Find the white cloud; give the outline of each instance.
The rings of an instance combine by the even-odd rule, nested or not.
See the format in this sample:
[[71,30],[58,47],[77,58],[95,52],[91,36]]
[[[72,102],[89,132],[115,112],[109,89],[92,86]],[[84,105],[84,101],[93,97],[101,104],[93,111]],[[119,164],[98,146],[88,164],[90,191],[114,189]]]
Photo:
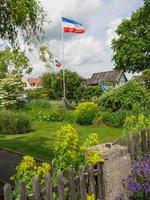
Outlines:
[[117,35],[115,31],[120,23],[121,23],[122,19],[118,18],[120,19],[115,19],[115,20],[111,22],[106,32],[107,37],[106,44],[110,49],[111,46],[111,42],[113,38],[117,38]]
[[[115,31],[122,18],[129,17],[133,11],[143,4],[143,0],[131,0],[69,0],[40,0],[48,14],[49,20],[51,20],[51,25],[46,27],[47,32],[51,45],[51,49],[54,55],[60,62],[62,58],[61,54],[62,50],[60,38],[61,38],[61,11],[63,11],[65,16],[76,20],[81,22],[86,28],[86,34],[80,35],[71,35],[65,34],[65,60],[68,68],[78,71],[81,74],[85,76],[90,76],[94,72],[112,70],[113,66],[112,61],[111,63],[112,53],[113,53],[110,47],[112,38],[116,37]],[[34,59],[34,74],[40,75],[45,69],[41,63]]]
[[48,15],[52,23],[51,22],[52,27],[56,27],[60,22],[61,13],[62,11],[64,16],[73,17],[81,20],[87,18],[92,14],[92,15],[97,13],[99,10],[101,6],[102,2],[102,0],[64,0],[66,1],[60,0],[51,1],[49,0],[42,0],[41,2],[47,12]]

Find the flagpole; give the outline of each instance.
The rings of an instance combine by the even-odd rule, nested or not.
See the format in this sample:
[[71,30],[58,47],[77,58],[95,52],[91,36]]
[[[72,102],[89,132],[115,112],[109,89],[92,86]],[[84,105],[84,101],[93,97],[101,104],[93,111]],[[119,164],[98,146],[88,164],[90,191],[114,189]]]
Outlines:
[[65,100],[66,96],[66,92],[65,79],[65,71],[64,64],[65,66],[64,55],[64,37],[63,24],[62,20],[63,12],[61,12],[61,16],[62,30],[62,60],[63,74],[63,96]]

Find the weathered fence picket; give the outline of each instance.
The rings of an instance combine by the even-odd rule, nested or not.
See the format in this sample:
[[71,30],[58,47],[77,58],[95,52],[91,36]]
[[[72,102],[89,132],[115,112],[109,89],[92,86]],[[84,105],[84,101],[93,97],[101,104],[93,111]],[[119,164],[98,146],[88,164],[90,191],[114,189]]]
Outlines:
[[142,129],[141,134],[141,145],[142,151],[144,154],[147,150],[147,143],[146,138],[147,140],[146,135],[146,129]]
[[104,186],[103,173],[103,165],[99,164],[97,166],[97,175],[98,189],[98,196],[99,200],[104,200],[105,198],[105,190]]
[[76,191],[75,180],[74,171],[71,167],[68,172],[69,187],[70,195],[70,199],[72,200],[76,200]]
[[86,192],[86,181],[84,171],[84,167],[81,166],[79,170],[79,174],[80,186],[81,200],[86,200],[87,193]]
[[62,172],[59,172],[57,178],[58,189],[59,199],[61,200],[65,200],[65,196],[64,185],[63,176]]
[[42,198],[41,197],[41,193],[39,181],[38,176],[34,176],[36,177],[33,177],[32,183],[33,191],[33,195],[35,200],[41,200]]
[[46,196],[46,200],[53,200],[53,195],[52,188],[52,184],[51,175],[50,174],[46,177],[45,182],[45,188]]
[[19,192],[19,196],[20,200],[27,200],[26,187],[24,182],[22,181],[20,181],[18,185]]
[[13,200],[12,196],[12,192],[11,185],[10,184],[6,184],[4,187],[4,200]]

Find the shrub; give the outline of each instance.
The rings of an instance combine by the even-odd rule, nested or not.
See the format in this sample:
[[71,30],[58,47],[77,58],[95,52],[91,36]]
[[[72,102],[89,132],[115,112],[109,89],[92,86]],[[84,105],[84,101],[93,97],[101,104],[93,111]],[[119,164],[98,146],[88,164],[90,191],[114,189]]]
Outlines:
[[15,134],[26,133],[30,131],[31,129],[31,125],[30,121],[28,117],[20,113],[18,113],[10,111],[0,111],[0,133],[3,134]]
[[99,122],[100,120],[100,123],[103,123],[110,126],[117,127],[122,127],[126,118],[127,112],[124,110],[120,110],[116,112],[107,112],[109,111],[104,112],[100,112],[100,117],[98,117],[97,121]]
[[81,125],[88,125],[92,124],[93,121],[96,115],[98,109],[98,105],[96,103],[92,102],[86,102],[82,103],[78,104],[78,105],[75,111],[74,112],[76,122],[80,124]]
[[48,99],[49,95],[49,91],[45,89],[41,88],[36,88],[38,89],[30,89],[26,90],[27,98],[28,96],[29,100],[36,99],[42,99],[40,98]]
[[127,133],[133,133],[137,131],[141,131],[143,127],[144,128],[150,127],[150,116],[146,117],[142,114],[140,114],[136,116],[132,115],[127,117],[124,124],[124,132]]
[[20,163],[16,168],[16,175],[10,178],[15,182],[15,186],[14,195],[15,199],[18,199],[19,196],[18,191],[18,184],[21,179],[25,184],[26,188],[26,190],[28,195],[32,194],[32,179],[34,176],[38,176],[40,181],[40,184],[42,187],[45,181],[45,178],[51,170],[51,166],[47,163],[42,163],[41,167],[40,165],[39,167],[33,157],[29,156],[24,156]]
[[22,76],[19,74],[7,74],[5,78],[1,79],[0,80],[0,107],[6,109],[11,109],[16,107],[17,102],[20,98],[22,95],[23,91],[23,87]]
[[79,101],[79,99],[82,101],[89,101],[99,97],[102,95],[102,90],[100,86],[89,86],[85,87],[86,86],[79,88],[76,95],[77,95]]
[[32,109],[34,109],[39,108],[37,109],[42,108],[51,108],[51,104],[49,100],[43,99],[34,99],[32,100],[28,103],[27,108]]
[[128,83],[124,84],[124,85],[104,93],[100,99],[99,104],[101,108],[101,110],[112,112],[115,112],[122,109],[122,110],[126,110],[130,111],[131,110],[136,106],[138,105],[140,107],[144,109],[147,105],[147,101],[150,97],[150,95],[148,94],[146,89],[143,83],[135,81],[129,81]]
[[53,161],[54,166],[56,170],[63,170],[70,166],[71,165],[75,166],[75,162],[77,158],[78,146],[79,141],[78,134],[74,128],[70,125],[67,125],[58,130],[57,135],[56,142],[54,148],[54,152],[55,158]]
[[98,150],[92,150],[88,152],[87,155],[87,162],[93,165],[95,165],[99,163],[103,163],[104,161],[104,160],[100,154]]
[[44,112],[40,114],[40,118],[42,121],[53,122],[58,122],[65,121],[66,119],[66,117],[67,113],[65,109],[56,109],[58,110],[53,110],[46,112]]
[[56,141],[54,145],[54,153],[55,157],[53,161],[53,165],[56,172],[60,170],[65,171],[70,166],[74,167],[77,170],[80,165],[85,165],[85,167],[88,163],[97,164],[98,162],[102,162],[102,158],[100,154],[96,152],[97,153],[92,154],[93,152],[89,154],[89,158],[88,160],[86,159],[85,161],[85,157],[84,155],[87,148],[98,144],[99,142],[98,137],[96,133],[91,133],[85,141],[81,147],[80,146],[79,140],[79,136],[75,129],[70,125],[67,125],[58,130],[57,135]]

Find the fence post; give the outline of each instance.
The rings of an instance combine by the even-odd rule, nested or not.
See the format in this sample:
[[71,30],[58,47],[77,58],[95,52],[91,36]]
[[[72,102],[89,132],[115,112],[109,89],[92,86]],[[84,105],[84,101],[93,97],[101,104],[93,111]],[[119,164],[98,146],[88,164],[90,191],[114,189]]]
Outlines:
[[98,194],[99,200],[104,200],[105,198],[105,188],[104,184],[103,169],[103,164],[100,164],[100,162],[97,166],[97,170],[98,184]]
[[136,132],[134,136],[135,142],[135,152],[137,156],[140,154],[140,136],[138,132]]
[[45,181],[46,195],[46,200],[53,200],[52,186],[51,177],[50,173],[46,178]]
[[120,140],[120,145],[125,146],[126,144],[126,138],[123,136]]
[[57,176],[58,189],[59,199],[61,200],[65,200],[65,199],[64,187],[63,176],[62,172],[59,172]]
[[11,185],[9,184],[5,184],[4,189],[4,200],[13,200],[12,196],[12,192]]
[[134,150],[134,143],[132,134],[129,134],[128,137],[128,152],[130,153],[131,157],[132,158],[133,158]]
[[22,200],[27,200],[27,197],[25,183],[22,181],[20,181],[18,185],[19,193],[19,199]]
[[33,177],[32,182],[33,189],[34,199],[37,200],[41,200],[42,198],[41,199],[41,194],[39,182],[38,176],[34,176],[36,177]]
[[142,152],[145,153],[147,149],[146,135],[146,130],[144,129],[142,129],[141,134],[141,144]]
[[147,145],[149,151],[150,149],[150,128],[148,128],[147,131]]
[[74,177],[75,178],[74,174],[74,170],[71,168],[69,168],[68,175],[69,183],[70,197],[71,200],[76,200],[76,192],[75,181]]
[[95,188],[95,184],[94,171],[93,165],[89,165],[88,167],[88,171],[89,185],[90,194],[94,194],[95,196],[96,193]]
[[84,167],[82,166],[80,166],[79,171],[79,175],[80,185],[81,199],[82,200],[86,200],[86,184],[84,172]]

